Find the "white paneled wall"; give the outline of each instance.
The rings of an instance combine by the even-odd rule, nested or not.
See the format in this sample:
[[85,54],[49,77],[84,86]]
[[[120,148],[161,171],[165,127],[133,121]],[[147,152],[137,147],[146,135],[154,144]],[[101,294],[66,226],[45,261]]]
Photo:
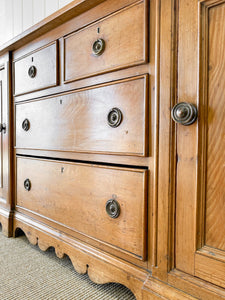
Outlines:
[[69,3],[73,0],[0,0],[0,45],[6,42],[31,26],[35,24],[49,15],[53,13],[57,10]]

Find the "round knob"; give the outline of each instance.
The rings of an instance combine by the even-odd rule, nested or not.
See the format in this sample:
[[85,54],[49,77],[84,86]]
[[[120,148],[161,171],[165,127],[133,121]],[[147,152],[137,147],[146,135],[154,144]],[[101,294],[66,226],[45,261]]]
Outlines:
[[6,125],[7,124],[3,123],[4,124],[0,123],[0,132],[6,133],[4,132],[6,132]]
[[184,102],[183,102],[176,104],[173,108],[171,112],[172,119],[176,122],[186,126],[189,125],[193,124],[196,121],[197,117],[197,109],[193,104]]
[[35,66],[31,66],[28,70],[28,75],[32,78],[34,78],[36,76],[37,70]]
[[28,131],[30,127],[30,123],[28,119],[25,119],[22,123],[22,127],[24,131]]
[[112,108],[109,112],[107,118],[109,126],[113,127],[114,128],[118,127],[121,124],[122,120],[122,113],[120,109],[118,108]]
[[98,39],[93,43],[92,50],[92,51],[95,56],[99,56],[104,52],[105,48],[105,41],[102,39]]
[[114,199],[111,199],[106,202],[106,211],[108,215],[112,218],[117,218],[120,214],[120,206],[118,202]]
[[31,187],[31,181],[28,179],[27,178],[24,182],[24,188],[28,191],[30,191]]

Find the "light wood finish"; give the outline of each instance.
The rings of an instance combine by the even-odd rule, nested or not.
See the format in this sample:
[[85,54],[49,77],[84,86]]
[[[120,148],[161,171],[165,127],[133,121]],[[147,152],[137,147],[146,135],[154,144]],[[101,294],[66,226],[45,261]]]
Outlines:
[[[64,92],[74,91],[76,90],[78,91],[84,88],[91,87],[102,84],[106,84],[110,82],[138,76],[142,76],[149,73],[149,65],[143,64],[145,65],[140,65],[116,71],[109,73],[102,74],[79,80],[64,84],[62,83],[56,86],[48,88],[44,90],[36,91],[28,93],[30,94],[25,94],[19,95],[14,98],[15,102],[20,102],[24,101],[31,100],[45,96],[49,96],[63,93]],[[154,88],[150,86],[150,81],[154,79],[150,75],[149,87]],[[62,48],[62,42],[60,39],[60,45]],[[63,75],[59,77],[63,78]]]
[[[177,131],[177,180],[176,203],[176,267],[179,269],[194,275],[194,260],[193,253],[196,247],[194,239],[196,232],[194,211],[196,211],[196,185],[192,183],[196,176],[197,169],[196,165],[197,155],[197,133],[196,123],[191,126],[184,126],[180,125],[176,127]],[[198,18],[197,9],[197,2],[194,0],[190,2],[179,1],[179,9],[177,12],[179,20],[178,38],[179,42],[178,65],[178,96],[178,102],[184,101],[196,104],[197,90],[197,61],[198,53],[197,40],[198,36],[197,31]],[[190,31],[189,23],[193,24]]]
[[13,233],[13,212],[8,209],[3,208],[1,204],[3,203],[0,203],[0,222],[3,234],[8,237],[12,237]]
[[[146,249],[145,250],[146,240],[146,170],[140,170],[106,167],[102,166],[83,164],[73,164],[62,162],[54,162],[21,158],[17,158],[17,190],[16,205],[23,207],[43,216],[54,220],[79,232],[123,249],[129,253],[137,256],[141,259],[145,259]],[[110,199],[116,199],[120,206],[120,215],[114,219],[108,216],[106,212],[106,202]],[[28,178],[31,183],[31,190],[27,191],[24,187],[24,181]]]
[[[47,150],[56,150],[82,152],[97,152],[144,156],[147,152],[147,119],[146,115],[147,105],[147,76],[117,82],[71,94],[61,95],[55,98],[32,102],[16,105],[16,147]],[[108,125],[107,117],[111,109],[118,108],[122,111],[122,122],[118,127],[113,128]],[[24,119],[28,119],[30,123],[30,130],[24,131],[22,127],[22,123]],[[134,122],[135,118],[138,121]]]
[[11,82],[11,77],[10,68],[11,66],[10,57],[8,53],[0,58],[0,123],[7,128],[0,133],[0,185],[0,222],[2,225],[2,229],[4,234],[10,237],[12,234],[12,207],[13,209],[11,180],[12,176],[12,138],[13,138],[11,126],[12,121],[11,98],[11,91],[8,87],[10,86]]
[[9,126],[8,113],[9,115],[8,108],[8,101],[7,80],[8,82],[7,73],[7,61],[3,60],[2,59],[2,63],[0,66],[0,122],[1,124],[5,124],[7,130],[3,130],[0,134],[0,172],[1,176],[0,177],[0,201],[1,203],[5,203],[7,202],[8,194],[8,180],[7,176],[8,170],[8,138]]
[[[63,16],[62,12],[65,8],[61,10],[60,20],[60,24],[56,24],[50,28],[45,33],[35,32],[36,36],[32,39],[29,35],[27,38],[27,42],[15,48],[12,54],[15,60],[16,59],[21,56],[25,49],[29,49],[28,53],[29,52],[37,49],[37,45],[41,47],[58,39],[59,38],[81,29],[89,25],[106,16],[111,14],[136,2],[141,0],[124,0],[119,2],[116,0],[111,0],[110,2],[105,0],[93,1],[86,0],[86,9],[90,4],[90,9],[87,9],[81,14],[77,6],[76,8],[77,1],[74,0],[72,5],[69,5],[71,10],[71,6],[73,6],[73,14],[76,9],[76,18],[70,16],[70,20],[63,20]],[[51,16],[44,21],[49,25],[48,20]],[[41,24],[43,22],[38,22],[37,26]],[[52,15],[59,14],[57,12]],[[67,12],[67,18],[69,14]],[[83,5],[84,3],[79,2]],[[57,21],[57,19],[54,20]]]
[[192,300],[197,299],[173,287],[169,287],[165,284],[164,283],[160,283],[156,280],[154,278],[150,280],[149,278],[148,278],[145,283],[144,287],[143,288],[143,300],[148,300],[148,299],[152,300],[163,299],[168,300]]
[[[9,148],[9,153],[18,156],[19,168],[14,164],[14,170],[9,172],[9,183],[14,185],[8,190],[14,192],[18,181],[18,201],[12,215],[13,202],[16,198],[1,201],[0,220],[6,229],[10,227],[9,216],[13,219],[13,233],[19,228],[24,231],[31,243],[36,244],[43,250],[53,246],[58,256],[69,255],[77,271],[83,273],[87,272],[95,282],[102,283],[115,281],[128,286],[138,299],[225,299],[224,273],[223,206],[223,131],[224,61],[223,57],[224,25],[224,0],[189,1],[161,0],[142,1],[138,0],[113,0],[97,1],[81,0],[73,3],[21,35],[21,39],[12,40],[5,49],[0,50],[1,54],[10,49],[14,51],[8,57],[10,63],[58,41],[58,85],[17,95],[9,99],[9,107],[21,114],[32,110],[32,118],[41,114],[46,123],[45,112],[55,123],[54,127],[47,124],[42,129],[32,140],[37,149],[27,148],[27,139],[17,136],[14,152]],[[89,47],[79,56],[86,67],[83,72],[72,69],[70,78],[65,76],[66,43],[79,36],[89,36],[94,31],[93,41],[100,36],[102,29],[107,28],[107,36],[118,36],[117,28],[123,14],[130,20],[123,18],[123,24],[131,24],[124,35],[130,40],[123,44],[120,54],[126,49],[126,55],[118,55],[114,58],[107,54],[107,46],[102,56],[96,57],[101,66],[85,62],[87,51],[92,58]],[[94,103],[86,95],[94,95],[103,90],[107,90],[108,103],[121,105],[126,98],[125,117],[117,130],[117,134],[127,119],[133,127],[132,146],[123,152],[120,147],[127,147],[122,134],[108,135],[111,145],[105,140],[96,151],[92,119],[80,124],[89,114],[87,107],[91,107],[97,119],[100,105],[94,111]],[[198,108],[198,121],[190,126],[177,125],[171,121],[171,109],[175,103],[183,101],[194,103]],[[105,210],[99,211],[91,200],[96,199],[97,207],[104,207],[107,199],[113,195],[112,186],[118,198],[123,196],[122,214],[116,219],[106,219]],[[85,147],[70,150],[73,144],[66,132],[74,133],[72,124],[80,125],[80,137],[86,137]],[[33,177],[30,192],[25,191],[23,184],[26,173]],[[84,96],[86,103],[74,121],[71,107],[78,108]],[[61,110],[58,120],[54,103],[70,104],[65,111]],[[132,34],[137,36],[143,51],[137,51],[137,45],[132,42]],[[144,113],[138,118],[134,118],[138,107]],[[97,24],[101,24],[99,35],[95,32]],[[73,53],[80,52],[79,45],[73,48]],[[113,19],[113,28],[106,27]],[[9,96],[12,88],[9,75]],[[43,132],[48,135],[48,140],[42,138]],[[40,149],[44,140],[47,149]],[[133,57],[130,61],[125,61],[126,56]],[[16,131],[16,117],[12,128]],[[63,124],[70,126],[63,132]],[[139,27],[138,34],[131,29]],[[106,66],[102,58],[107,55]],[[126,26],[119,26],[122,33]],[[116,95],[122,96],[116,103]],[[11,178],[17,171],[17,178]],[[79,44],[87,43],[82,39]],[[49,108],[44,110],[46,102]],[[102,136],[106,129],[101,129]],[[12,131],[9,138],[13,140]],[[75,200],[78,206],[74,207]],[[83,210],[83,215],[78,213]]]
[[[206,170],[206,189],[205,193],[206,203],[206,213],[205,218],[206,222],[205,227],[205,241],[206,245],[223,250],[225,251],[225,150],[225,94],[224,90],[225,82],[225,71],[223,55],[224,51],[225,39],[224,35],[225,31],[225,4],[221,4],[220,6],[211,8],[209,11],[209,33],[208,66],[209,70],[208,77],[208,109],[207,113],[208,125],[207,137]],[[221,46],[217,47],[219,41]]]
[[[225,206],[224,189],[225,185],[224,160],[225,162],[224,149],[225,144],[224,135],[225,130],[224,113],[224,78],[225,72],[223,55],[225,26],[224,18],[225,14],[225,1],[203,1],[198,5],[195,1],[190,5],[181,1],[179,13],[181,19],[179,40],[178,71],[178,100],[198,104],[198,122],[188,127],[177,125],[177,148],[178,154],[177,165],[176,238],[176,267],[180,270],[196,276],[221,287],[225,287],[225,227],[224,220]],[[198,38],[200,40],[199,57],[197,52]],[[185,30],[192,22],[192,31]],[[201,27],[198,29],[198,22]]]
[[65,254],[69,256],[76,271],[82,274],[86,273],[89,275],[90,279],[99,284],[110,282],[117,282],[119,277],[120,282],[129,288],[135,295],[137,300],[143,299],[146,300],[150,299],[183,300],[188,299],[192,300],[197,298],[191,296],[156,279],[154,279],[145,271],[118,258],[116,259],[112,255],[99,251],[89,245],[82,243],[78,240],[72,239],[68,236],[56,231],[50,227],[45,227],[33,219],[21,214],[16,213],[14,223],[14,231],[15,233],[17,228],[22,229],[31,243],[39,246],[40,249],[44,251],[53,246],[58,257],[62,258]]
[[[2,131],[0,141],[1,146],[0,144],[0,188],[2,188],[3,184],[3,158],[2,143],[3,137],[2,139],[3,133]],[[3,124],[2,113],[3,105],[2,101],[3,103],[2,95],[3,91],[2,86],[2,79],[0,82],[0,123]],[[1,71],[1,74],[3,70],[4,72],[4,67],[2,66],[3,69]]]
[[[67,82],[114,70],[146,62],[147,51],[146,53],[146,25],[145,2],[141,0],[141,2],[130,7],[124,9],[100,21],[69,36],[65,37],[64,42],[64,80]],[[95,56],[92,52],[92,46],[97,39],[103,39],[105,42],[105,51],[99,56]],[[132,48],[132,52],[128,50]]]
[[176,35],[175,26],[175,17],[176,7],[174,1],[156,1],[156,41],[158,49],[156,63],[156,102],[158,103],[154,111],[156,123],[160,128],[159,132],[155,131],[157,143],[155,143],[155,160],[156,172],[155,179],[157,187],[154,191],[153,211],[152,242],[154,246],[153,258],[154,266],[152,271],[153,276],[167,282],[168,271],[173,267],[174,227],[174,197],[173,192],[175,171],[174,170],[174,129],[172,125],[170,113],[174,100],[176,87],[175,82],[175,73],[176,69],[175,57],[176,51],[174,39]]
[[[15,154],[22,155],[43,157],[60,158],[65,160],[67,159],[76,161],[91,162],[98,162],[114,164],[121,165],[129,165],[131,157],[127,155],[121,155],[94,153],[81,153],[73,152],[45,150],[39,150],[25,149],[23,148],[19,149],[15,148],[14,151]],[[153,157],[144,157],[136,156],[132,157],[132,165],[135,166],[142,166],[144,167],[149,166],[149,170],[154,168],[154,162]]]
[[198,299],[211,300],[211,299],[215,300],[218,300],[225,299],[225,290],[222,288],[215,285],[210,284],[206,281],[192,276],[186,273],[176,270],[172,270],[168,275],[168,281],[170,285],[176,287],[176,288],[192,295]]
[[[35,52],[29,53],[23,57],[13,62],[14,74],[14,91],[15,95],[23,94],[32,91],[39,90],[53,86],[56,86],[58,82],[58,45],[57,41],[52,44],[48,45],[44,48],[38,49]],[[34,66],[36,69],[36,74],[33,78],[29,76],[28,71],[31,66]]]
[[195,276],[199,277],[207,281],[214,283],[219,286],[225,288],[225,280],[224,276],[225,272],[225,261],[221,262],[222,261],[217,260],[213,257],[207,257],[198,253],[195,256]]
[[[154,74],[154,43],[150,43],[151,49],[151,64],[144,64],[128,68],[115,71],[110,73],[106,73],[64,84],[63,80],[64,76],[63,67],[60,67],[61,62],[63,64],[64,55],[63,54],[63,37],[66,32],[72,32],[77,31],[81,28],[86,27],[96,21],[96,19],[101,19],[103,15],[109,15],[137,2],[136,0],[124,0],[122,1],[112,0],[109,2],[104,2],[79,16],[65,23],[51,31],[21,47],[12,53],[13,59],[16,60],[28,53],[34,51],[51,43],[58,39],[59,39],[59,57],[59,85],[54,87],[39,91],[31,92],[28,96],[28,94],[21,95],[14,98],[15,101],[20,101],[42,97],[45,95],[50,95],[72,90],[79,89],[83,87],[91,86],[115,80],[140,75],[147,73]],[[154,41],[154,20],[151,20],[151,35]],[[154,75],[151,80],[152,81],[151,88],[151,93],[154,100]],[[146,2],[146,19],[148,9]]]
[[137,300],[142,299],[142,287],[148,275],[144,270],[127,262],[93,247],[89,245],[74,239],[62,232],[58,232],[53,227],[44,226],[36,221],[35,219],[29,218],[25,215],[16,213],[14,221],[14,233],[18,227],[23,230],[31,244],[38,245],[41,250],[45,251],[50,247],[54,247],[56,255],[61,259],[65,254],[69,256],[76,271],[82,274],[87,273],[92,281],[98,284],[102,284],[110,282],[116,282],[120,281],[120,283],[128,287],[134,294]]

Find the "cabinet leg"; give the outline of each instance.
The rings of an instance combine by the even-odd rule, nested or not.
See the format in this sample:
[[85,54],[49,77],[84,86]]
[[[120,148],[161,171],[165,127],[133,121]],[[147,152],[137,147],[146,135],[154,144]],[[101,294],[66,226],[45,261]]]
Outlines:
[[13,233],[13,213],[11,211],[1,208],[0,209],[0,222],[2,230],[2,233],[7,237],[12,237]]

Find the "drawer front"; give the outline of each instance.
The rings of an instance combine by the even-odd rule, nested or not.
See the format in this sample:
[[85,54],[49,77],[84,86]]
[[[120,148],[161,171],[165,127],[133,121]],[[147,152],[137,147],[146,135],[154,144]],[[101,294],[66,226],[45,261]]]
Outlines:
[[118,69],[139,64],[145,62],[147,53],[146,49],[147,45],[146,38],[147,24],[146,19],[145,2],[139,3],[128,8],[122,10],[88,27],[70,35],[64,39],[64,79],[67,82]]
[[127,169],[74,163],[56,162],[25,158],[17,158],[17,196],[16,205],[32,211],[66,226],[80,233],[84,234],[108,244],[122,249],[128,253],[144,261],[146,252],[145,250],[146,242],[146,181],[147,171],[143,170]]
[[[16,105],[16,147],[47,150],[55,150],[81,152],[102,153],[113,153],[118,154],[144,156],[146,153],[146,111],[146,76],[131,80],[126,80],[92,89],[90,89],[44,100],[40,100]],[[26,119],[29,123],[29,128],[22,128]]]
[[36,51],[29,54],[15,61],[14,62],[14,94],[17,95],[23,94],[34,91],[43,89],[57,85],[58,71],[58,57],[58,49],[57,42],[54,43]]

